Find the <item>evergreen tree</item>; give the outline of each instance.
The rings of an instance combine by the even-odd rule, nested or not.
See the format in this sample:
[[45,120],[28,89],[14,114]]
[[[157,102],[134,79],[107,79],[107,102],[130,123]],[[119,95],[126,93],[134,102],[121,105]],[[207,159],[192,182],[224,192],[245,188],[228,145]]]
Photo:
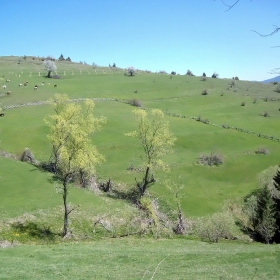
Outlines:
[[60,61],[64,61],[65,60],[63,56],[63,54],[61,54],[58,60]]
[[280,170],[277,170],[276,174],[273,179],[273,184],[275,188],[275,192],[273,196],[273,200],[275,204],[275,213],[277,232],[276,231],[275,241],[278,243],[280,243]]

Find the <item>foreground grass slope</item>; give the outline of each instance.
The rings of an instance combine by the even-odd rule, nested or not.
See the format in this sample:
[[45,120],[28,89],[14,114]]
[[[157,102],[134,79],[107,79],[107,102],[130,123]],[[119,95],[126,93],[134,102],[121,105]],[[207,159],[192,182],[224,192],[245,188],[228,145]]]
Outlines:
[[25,245],[18,247],[4,249],[0,251],[1,262],[0,273],[2,279],[111,279],[210,279],[279,279],[280,275],[279,267],[280,255],[280,246],[251,245],[227,244],[210,244],[194,241],[185,241],[184,239],[170,240],[125,239],[109,239],[102,241],[88,243],[70,244],[45,245],[35,246]]

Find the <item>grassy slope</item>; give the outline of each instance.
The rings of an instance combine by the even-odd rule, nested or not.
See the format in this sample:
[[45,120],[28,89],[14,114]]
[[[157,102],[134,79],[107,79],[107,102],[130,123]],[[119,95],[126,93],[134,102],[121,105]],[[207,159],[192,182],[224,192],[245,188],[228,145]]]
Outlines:
[[[156,269],[155,279],[279,279],[279,246],[249,245],[239,245],[234,243],[212,244],[183,240],[107,239],[102,241],[87,243],[34,246],[27,245],[0,250],[0,274],[2,279],[58,279],[65,278],[88,279],[150,279]],[[70,98],[84,97],[129,99],[136,98],[140,100],[145,108],[159,108],[166,111],[187,116],[200,116],[218,124],[226,124],[280,137],[278,126],[279,120],[279,101],[262,101],[263,96],[278,97],[274,90],[276,86],[237,81],[237,91],[227,90],[230,80],[210,79],[203,83],[198,77],[175,76],[171,79],[165,75],[140,73],[131,78],[125,77],[122,70],[111,72],[106,68],[93,68],[78,64],[57,63],[60,80],[46,80],[43,76],[42,61],[28,59],[18,64],[18,57],[0,58],[0,77],[4,76],[0,81],[0,103],[4,106],[48,99],[56,93],[67,93]],[[268,167],[279,163],[279,143],[235,131],[205,125],[189,119],[167,117],[170,122],[170,127],[178,139],[173,153],[165,159],[172,166],[170,174],[157,173],[158,183],[150,190],[158,197],[171,203],[170,195],[163,185],[165,179],[170,179],[185,184],[184,197],[182,202],[184,213],[188,216],[198,216],[221,210],[224,200],[235,197],[240,198],[257,186],[256,176],[259,172]],[[0,218],[16,218],[27,212],[37,215],[38,209],[42,209],[41,217],[46,215],[46,223],[58,230],[61,225],[61,197],[55,193],[54,185],[49,174],[40,172],[27,164],[7,159],[0,158]],[[111,178],[116,181],[133,185],[136,174],[125,171],[133,158],[136,167],[140,163],[139,156],[141,151],[130,138],[123,134],[135,129],[132,112],[132,107],[126,104],[112,101],[97,101],[95,114],[107,116],[107,122],[102,131],[95,134],[93,140],[97,147],[106,156],[107,162],[98,168],[98,173],[101,178]],[[0,149],[20,155],[25,147],[29,147],[40,161],[48,159],[50,150],[46,137],[48,131],[43,119],[53,112],[48,105],[24,107],[5,111],[5,117],[0,119]],[[93,218],[103,213],[117,216],[128,215],[135,210],[124,202],[94,195],[88,192],[72,188],[68,199],[75,205],[79,204],[81,209],[73,212],[72,221],[79,223],[80,214],[87,214],[92,225]],[[216,150],[225,156],[225,164],[219,168],[209,168],[195,165],[195,160],[200,153],[209,153]],[[267,147],[271,153],[266,156],[248,154],[259,147]],[[8,97],[2,87],[4,83],[13,93]],[[29,80],[29,86],[19,88],[18,83]],[[266,111],[270,113],[270,118],[262,118],[259,114]],[[200,94],[203,89],[208,89],[209,95],[204,97]],[[37,83],[40,88],[34,92],[33,87]],[[5,81],[6,77],[12,79],[8,85]],[[241,102],[245,102],[246,106],[240,106]],[[47,85],[39,86],[44,81]],[[257,103],[252,102],[257,98]]]
[[111,279],[210,279],[279,279],[280,275],[279,268],[280,255],[279,246],[251,245],[225,244],[209,244],[200,242],[179,240],[115,239],[108,239],[101,241],[88,243],[35,246],[26,245],[18,247],[5,249],[0,252],[1,261],[0,274],[2,279]]
[[[236,92],[228,89],[230,80],[210,79],[203,83],[199,77],[173,76],[172,79],[167,75],[138,73],[135,77],[125,77],[121,68],[114,71],[104,68],[94,69],[88,66],[57,61],[58,72],[61,76],[60,80],[42,78],[44,72],[41,61],[28,59],[16,65],[17,58],[9,57],[0,59],[0,70],[4,77],[0,82],[7,85],[12,92],[11,96],[2,95],[1,101],[2,106],[43,100],[47,100],[56,93],[67,93],[70,98],[86,97],[97,98],[139,99],[145,108],[159,108],[166,111],[187,116],[198,116],[209,119],[211,123],[226,124],[280,137],[278,126],[280,115],[279,110],[279,101],[262,101],[263,96],[278,98],[274,85],[264,85],[242,81],[236,81]],[[166,158],[172,168],[170,173],[157,172],[158,183],[151,189],[154,194],[168,201],[170,196],[164,185],[164,180],[170,179],[186,185],[183,209],[187,216],[197,216],[220,210],[225,199],[237,197],[241,197],[257,186],[256,176],[262,170],[271,165],[278,164],[279,143],[232,130],[227,130],[202,124],[190,119],[167,117],[170,122],[170,127],[178,139],[174,148],[174,153]],[[116,101],[96,101],[96,115],[106,115],[107,122],[102,131],[94,135],[94,143],[105,156],[108,161],[97,169],[99,176],[105,179],[109,178],[132,185],[139,174],[132,174],[126,171],[132,160],[136,166],[140,164],[139,156],[141,152],[134,140],[123,135],[135,128],[131,106]],[[1,149],[20,155],[25,147],[29,147],[39,160],[48,160],[50,149],[46,137],[48,131],[43,119],[53,112],[48,105],[24,107],[5,111],[6,116],[1,120]],[[225,157],[225,164],[219,168],[209,168],[195,165],[199,153],[219,152]],[[270,151],[270,155],[264,156],[248,155],[259,147],[267,147]],[[272,116],[266,119],[258,114],[265,111],[269,112]],[[18,87],[19,82],[29,81],[28,87]],[[210,95],[204,96],[200,94],[203,89],[207,89]],[[40,85],[37,91],[32,90],[35,84]],[[5,78],[11,78],[10,84],[5,82]],[[243,100],[247,106],[240,106]],[[45,86],[40,86],[44,80]],[[257,102],[253,103],[255,97]],[[55,89],[54,84],[58,85]]]

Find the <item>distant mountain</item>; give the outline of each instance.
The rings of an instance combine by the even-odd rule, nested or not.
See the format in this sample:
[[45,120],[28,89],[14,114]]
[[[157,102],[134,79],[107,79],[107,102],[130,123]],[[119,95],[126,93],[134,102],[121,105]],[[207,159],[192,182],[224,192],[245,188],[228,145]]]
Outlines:
[[269,83],[276,82],[280,83],[280,76],[276,76],[276,77],[262,81],[262,83]]

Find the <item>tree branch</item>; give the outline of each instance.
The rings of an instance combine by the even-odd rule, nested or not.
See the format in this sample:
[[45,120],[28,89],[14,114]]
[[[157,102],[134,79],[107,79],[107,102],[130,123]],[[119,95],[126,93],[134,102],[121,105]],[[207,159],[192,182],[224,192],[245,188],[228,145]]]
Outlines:
[[232,9],[239,1],[240,0],[237,0],[234,4],[230,5],[227,4],[222,0],[222,3],[227,7],[229,8],[225,11],[228,11]]
[[261,34],[258,32],[254,30],[251,30],[251,31],[256,33],[260,36],[265,37],[271,36],[277,33],[280,29],[280,27],[274,25],[274,29],[271,33],[267,34]]

